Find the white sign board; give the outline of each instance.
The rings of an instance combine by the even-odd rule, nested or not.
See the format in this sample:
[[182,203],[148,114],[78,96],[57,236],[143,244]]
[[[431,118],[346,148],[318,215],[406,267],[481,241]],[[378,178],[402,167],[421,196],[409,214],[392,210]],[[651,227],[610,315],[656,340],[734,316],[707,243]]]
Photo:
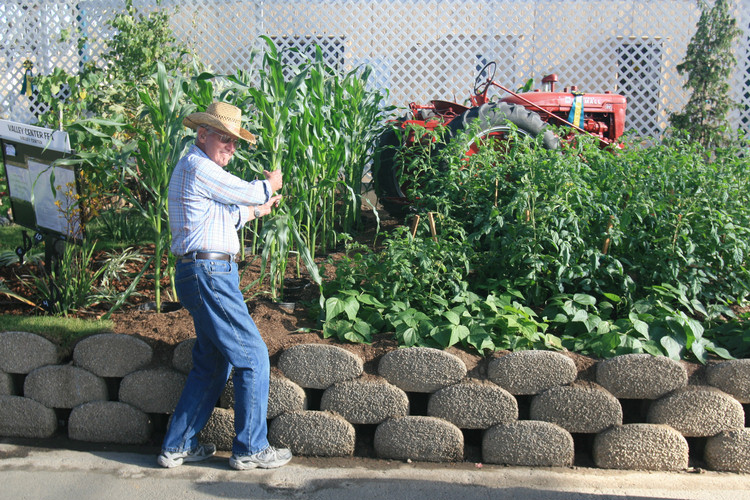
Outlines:
[[48,149],[65,153],[71,152],[69,141],[69,137],[67,132],[55,130],[4,120],[0,120],[0,137],[9,141],[25,144],[43,149]]
[[[75,179],[73,170],[66,168],[56,168],[28,157],[29,174],[33,191],[33,204],[38,226],[65,235],[78,233],[78,220],[72,220],[70,229],[66,217],[67,213],[71,219],[75,219],[72,206],[75,201]],[[53,192],[50,183],[53,172],[55,191]],[[69,191],[72,196],[65,196]]]

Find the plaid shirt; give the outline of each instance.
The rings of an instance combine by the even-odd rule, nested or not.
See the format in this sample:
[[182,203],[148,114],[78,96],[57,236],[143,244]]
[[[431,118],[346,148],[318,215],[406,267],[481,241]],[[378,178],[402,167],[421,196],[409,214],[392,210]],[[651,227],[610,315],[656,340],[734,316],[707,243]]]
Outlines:
[[261,180],[247,182],[227,172],[214,162],[196,145],[192,145],[186,155],[178,161],[170,180],[168,194],[169,221],[172,238],[171,250],[174,255],[180,256],[193,251],[211,251],[228,253],[234,257],[240,250],[237,232],[250,218],[250,210],[247,205],[261,205],[269,200],[272,192],[269,181]]

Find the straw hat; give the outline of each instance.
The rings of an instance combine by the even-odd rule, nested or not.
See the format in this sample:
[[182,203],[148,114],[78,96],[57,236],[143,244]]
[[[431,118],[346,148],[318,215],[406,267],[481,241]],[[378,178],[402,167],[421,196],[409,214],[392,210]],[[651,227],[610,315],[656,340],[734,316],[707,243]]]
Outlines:
[[224,102],[214,102],[208,106],[205,112],[198,112],[190,114],[183,120],[183,124],[191,129],[196,130],[199,125],[206,125],[220,131],[238,138],[244,139],[252,144],[256,142],[255,136],[245,129],[241,128],[241,110],[235,106]]

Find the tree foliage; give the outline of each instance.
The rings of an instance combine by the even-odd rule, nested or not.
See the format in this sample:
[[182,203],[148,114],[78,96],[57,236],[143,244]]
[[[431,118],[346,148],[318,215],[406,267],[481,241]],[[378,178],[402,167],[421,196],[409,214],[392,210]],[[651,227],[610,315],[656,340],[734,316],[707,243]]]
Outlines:
[[[136,111],[135,117],[143,108],[139,94],[145,85],[152,91],[156,90],[156,81],[153,77],[157,71],[157,64],[161,63],[168,74],[188,75],[191,71],[194,58],[188,46],[178,41],[170,25],[170,13],[164,10],[155,10],[144,14],[134,7],[132,0],[127,0],[125,10],[116,14],[107,24],[116,31],[108,46],[108,50],[102,57],[107,62],[105,70],[109,84],[102,87],[104,103],[110,112],[127,115]],[[104,89],[113,87],[115,92],[109,92]],[[100,113],[103,117],[108,113]]]
[[697,30],[688,46],[685,60],[676,67],[680,75],[688,75],[684,88],[693,91],[682,113],[672,113],[670,120],[674,127],[685,132],[693,139],[705,146],[716,146],[726,143],[729,127],[727,115],[737,105],[730,100],[728,79],[736,63],[736,58],[731,50],[734,41],[740,34],[736,19],[730,13],[728,0],[716,0],[712,8],[703,0],[699,0],[702,12],[697,26]]
[[[134,7],[132,0],[127,0],[124,10],[115,14],[106,24],[114,30],[113,38],[107,42],[107,49],[101,57],[84,63],[77,74],[69,74],[58,68],[51,75],[41,75],[34,80],[39,90],[34,99],[43,104],[43,111],[38,118],[40,125],[56,128],[60,126],[66,129],[75,122],[90,117],[117,119],[124,117],[131,120],[139,116],[143,108],[138,92],[146,87],[153,92],[156,88],[157,63],[162,63],[168,73],[189,75],[195,65],[199,65],[189,47],[177,40],[170,25],[170,12],[157,9],[144,14]],[[71,134],[72,145],[76,150],[82,146],[79,141],[88,141],[89,137]],[[84,51],[90,40],[79,33],[78,51]],[[73,29],[62,32],[62,40],[73,36]]]

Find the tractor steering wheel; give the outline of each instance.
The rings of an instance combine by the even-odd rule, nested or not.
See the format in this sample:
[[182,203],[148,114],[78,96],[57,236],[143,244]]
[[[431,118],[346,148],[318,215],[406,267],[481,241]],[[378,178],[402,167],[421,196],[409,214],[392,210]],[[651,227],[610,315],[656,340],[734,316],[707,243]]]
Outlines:
[[[484,65],[479,72],[475,80],[474,87],[474,95],[484,94],[494,79],[497,68],[497,65],[495,61],[491,61]],[[482,77],[487,74],[486,78]]]

